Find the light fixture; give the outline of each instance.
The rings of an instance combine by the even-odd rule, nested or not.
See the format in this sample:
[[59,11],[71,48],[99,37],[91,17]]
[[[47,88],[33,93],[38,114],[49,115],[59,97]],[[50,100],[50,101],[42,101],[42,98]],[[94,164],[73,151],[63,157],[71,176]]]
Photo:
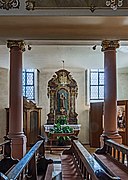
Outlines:
[[114,10],[117,10],[117,8],[122,6],[123,4],[123,0],[106,0],[106,6],[110,7]]
[[28,46],[28,50],[31,50],[32,48],[29,44]]
[[15,8],[19,8],[20,4],[19,0],[0,0],[0,8],[3,9],[9,10],[10,9]]
[[91,48],[94,50],[96,50],[97,45],[95,45]]

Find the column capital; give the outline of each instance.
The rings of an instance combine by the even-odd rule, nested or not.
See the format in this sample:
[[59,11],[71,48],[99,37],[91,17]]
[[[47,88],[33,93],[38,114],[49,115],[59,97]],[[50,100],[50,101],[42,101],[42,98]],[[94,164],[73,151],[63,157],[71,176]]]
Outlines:
[[101,51],[102,49],[102,51],[111,50],[116,50],[114,49],[119,48],[119,40],[103,40],[101,45],[102,47]]
[[7,47],[10,48],[15,47],[19,47],[19,49],[21,49],[24,53],[25,49],[25,42],[22,40],[8,40],[7,43]]

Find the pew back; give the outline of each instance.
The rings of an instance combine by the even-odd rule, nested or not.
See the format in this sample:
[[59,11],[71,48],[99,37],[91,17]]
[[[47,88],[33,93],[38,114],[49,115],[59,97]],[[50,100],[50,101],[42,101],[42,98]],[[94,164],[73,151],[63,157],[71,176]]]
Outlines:
[[112,172],[117,176],[119,176],[122,180],[128,179],[128,147],[121,144],[117,143],[114,141],[105,137],[104,142],[104,147],[96,150],[96,152],[94,154],[95,159],[108,171],[111,173]]
[[[102,166],[98,163],[95,159],[84,147],[78,140],[73,140],[72,143],[71,148],[68,150],[64,150],[62,154],[62,158],[60,159],[64,160],[63,155],[69,155],[73,157],[74,158],[74,162],[77,167],[78,168],[82,178],[80,179],[85,179],[89,180],[89,179],[93,180],[104,179],[120,179],[117,177],[111,176],[110,174],[106,173]],[[63,166],[62,169],[62,177],[64,176],[65,178],[65,169],[63,173]],[[73,173],[72,176],[73,178]],[[68,164],[67,165],[68,167]],[[70,164],[69,165],[70,167]]]
[[[1,179],[9,179],[7,180],[14,179],[29,179],[27,178],[31,179],[35,179],[34,180],[38,179],[37,168],[37,160],[39,156],[39,159],[44,158],[44,140],[39,140],[26,154],[15,166],[15,167],[10,170],[10,171],[5,174],[0,174],[1,175]],[[45,166],[43,163],[42,166]],[[44,173],[43,176],[44,178]],[[52,163],[51,161],[50,163]]]
[[[123,164],[127,169],[128,167],[128,147],[124,145],[116,143],[116,142],[110,139],[109,139],[105,141],[105,147],[106,145],[105,150],[106,148],[105,153],[109,155],[120,163]],[[128,172],[128,169],[127,170]]]

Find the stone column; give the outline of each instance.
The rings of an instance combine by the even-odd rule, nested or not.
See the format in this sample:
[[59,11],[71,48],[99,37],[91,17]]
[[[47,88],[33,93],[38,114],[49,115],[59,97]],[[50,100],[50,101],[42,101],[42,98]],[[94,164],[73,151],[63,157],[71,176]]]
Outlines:
[[8,135],[12,140],[12,156],[15,158],[21,159],[24,155],[26,152],[26,136],[24,135],[23,128],[23,105],[22,86],[22,53],[25,49],[25,45],[23,41],[11,41],[9,40],[7,44],[7,47],[10,48],[10,91],[9,98],[10,96],[9,103],[9,130]]
[[110,40],[104,40],[102,43],[102,50],[104,53],[104,73],[105,77],[104,82],[104,102],[105,100],[104,107],[104,130],[102,136],[102,137],[107,136],[107,137],[112,139],[119,143],[123,142],[121,137],[118,133],[117,128],[117,96],[116,89],[117,91],[116,82],[116,48],[120,47],[119,46],[118,40],[108,41]]

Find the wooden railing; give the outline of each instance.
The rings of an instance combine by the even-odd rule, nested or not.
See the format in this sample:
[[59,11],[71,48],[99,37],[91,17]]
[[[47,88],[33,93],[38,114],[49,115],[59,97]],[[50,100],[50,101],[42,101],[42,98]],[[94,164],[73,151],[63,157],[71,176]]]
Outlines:
[[[46,160],[44,154],[44,138],[43,140],[39,140],[28,152],[10,171],[4,174],[2,172],[0,175],[1,175],[1,179],[7,180],[14,179],[12,180],[21,179],[30,179],[37,180],[38,178],[38,174],[37,172],[42,168],[38,169],[38,167],[45,166],[45,171],[47,168],[48,163],[52,163],[52,161],[50,160]],[[39,174],[41,174],[44,180],[45,176],[46,171]],[[42,161],[46,163],[45,165],[43,162],[42,164],[41,159],[45,159]]]
[[[63,155],[69,155],[73,156],[73,157],[75,161],[74,161],[80,172],[82,177],[82,179],[92,180],[96,180],[100,179],[101,180],[105,180],[110,179],[108,180],[117,179],[119,180],[120,178],[114,176],[114,175],[112,176],[106,172],[105,171],[103,168],[94,158],[84,147],[78,140],[73,140],[72,143],[71,149],[69,150],[64,150]],[[63,177],[63,173],[62,171],[62,175]],[[62,170],[63,172],[63,167]],[[73,178],[73,175],[72,176]]]
[[95,153],[93,154],[95,158],[104,168],[105,169],[110,173],[112,172],[113,173],[117,176],[119,176],[122,180],[128,179],[128,147],[124,145],[117,143],[116,142],[112,140],[107,138],[108,137],[104,137],[104,144],[103,148],[97,149]]
[[117,161],[122,164],[127,168],[128,168],[128,146],[127,146],[120,144],[119,144],[114,141],[110,139],[105,139],[104,143],[104,147],[100,150],[96,150],[98,151],[95,153],[101,152],[103,155],[104,153],[107,154]]

